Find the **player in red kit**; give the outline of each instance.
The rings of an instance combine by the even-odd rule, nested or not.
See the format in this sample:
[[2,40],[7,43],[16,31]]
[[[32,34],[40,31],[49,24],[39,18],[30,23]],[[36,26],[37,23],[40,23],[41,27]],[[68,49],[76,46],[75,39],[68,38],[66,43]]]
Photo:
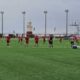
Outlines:
[[34,38],[35,42],[35,46],[38,46],[39,38],[40,37],[36,36]]
[[10,42],[10,38],[9,34],[6,38],[7,45],[8,47]]
[[20,38],[22,44],[23,39],[22,35]]
[[49,47],[53,47],[53,35],[50,35],[49,38]]
[[29,41],[29,37],[28,34],[25,38],[25,40],[28,48]]

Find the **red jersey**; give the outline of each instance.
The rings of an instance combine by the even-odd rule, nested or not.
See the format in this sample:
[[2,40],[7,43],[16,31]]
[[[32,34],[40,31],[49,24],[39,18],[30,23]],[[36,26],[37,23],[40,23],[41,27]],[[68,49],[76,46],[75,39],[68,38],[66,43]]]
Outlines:
[[27,45],[29,42],[29,37],[28,36],[26,37],[25,38]]
[[35,43],[38,43],[39,39],[39,37],[37,36],[35,36]]
[[23,39],[24,38],[20,37],[22,43],[23,40]]
[[6,39],[7,43],[11,42],[10,41],[10,36],[7,36]]

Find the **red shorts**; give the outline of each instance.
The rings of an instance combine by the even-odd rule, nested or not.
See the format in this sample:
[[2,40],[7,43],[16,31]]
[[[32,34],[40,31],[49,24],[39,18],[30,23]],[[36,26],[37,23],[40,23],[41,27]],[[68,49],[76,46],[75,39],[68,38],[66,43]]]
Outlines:
[[38,44],[38,41],[35,41],[36,44]]
[[26,41],[26,44],[30,43],[28,42],[30,41]]

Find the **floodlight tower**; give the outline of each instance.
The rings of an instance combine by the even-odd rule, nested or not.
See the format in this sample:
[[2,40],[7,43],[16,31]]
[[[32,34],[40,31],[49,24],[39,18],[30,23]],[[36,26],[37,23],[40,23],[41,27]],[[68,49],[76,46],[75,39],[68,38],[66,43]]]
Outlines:
[[68,36],[68,14],[69,10],[67,9],[65,10],[66,14],[66,36]]
[[47,11],[44,11],[45,17],[45,38],[46,36],[46,32],[47,20]]
[[23,16],[23,35],[25,35],[25,16],[26,12],[24,11],[22,12]]
[[2,20],[2,38],[3,36],[3,17],[4,11],[1,11],[0,14],[1,12]]

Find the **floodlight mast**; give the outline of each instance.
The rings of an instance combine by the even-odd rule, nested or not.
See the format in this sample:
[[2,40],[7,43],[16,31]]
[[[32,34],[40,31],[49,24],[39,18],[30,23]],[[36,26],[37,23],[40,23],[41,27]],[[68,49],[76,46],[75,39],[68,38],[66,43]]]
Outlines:
[[22,12],[23,16],[23,37],[25,34],[25,16],[26,12],[24,11]]
[[68,14],[69,10],[67,9],[65,10],[66,14],[66,36],[68,36]]
[[3,17],[4,11],[1,11],[0,14],[1,12],[2,20],[2,36],[3,38],[3,33],[4,35],[3,30]]
[[44,11],[45,17],[45,36],[46,38],[46,34],[47,30],[46,32],[47,22],[47,11]]

